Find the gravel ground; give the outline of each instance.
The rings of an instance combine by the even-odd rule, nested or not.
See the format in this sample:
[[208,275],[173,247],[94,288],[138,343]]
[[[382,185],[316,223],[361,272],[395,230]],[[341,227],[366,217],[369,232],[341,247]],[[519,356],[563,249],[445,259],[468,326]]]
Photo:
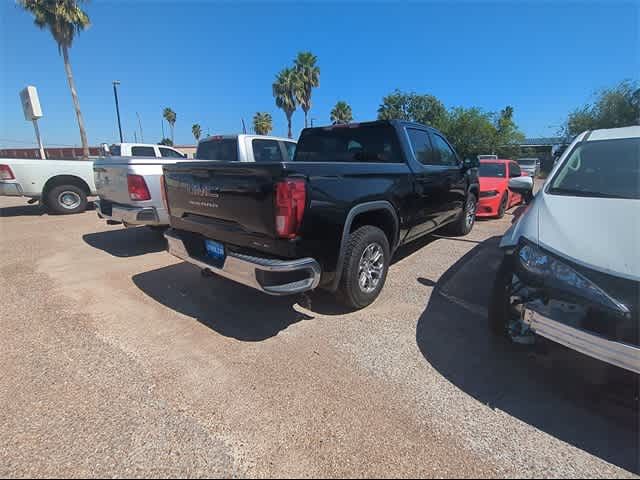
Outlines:
[[495,245],[513,217],[479,222],[470,236],[460,239],[432,237],[399,252],[381,296],[375,304],[360,312],[345,312],[328,294],[318,293],[290,298],[272,298],[219,278],[202,278],[196,269],[165,254],[162,237],[144,228],[126,230],[104,225],[93,212],[63,217],[48,216],[19,199],[0,198],[0,289],[3,306],[0,315],[0,476],[285,477],[633,477],[638,471],[638,415],[627,405],[627,389],[614,396],[606,374],[582,381],[580,373],[601,371],[585,358],[551,345],[523,350],[489,336],[486,323],[487,296],[500,256]]

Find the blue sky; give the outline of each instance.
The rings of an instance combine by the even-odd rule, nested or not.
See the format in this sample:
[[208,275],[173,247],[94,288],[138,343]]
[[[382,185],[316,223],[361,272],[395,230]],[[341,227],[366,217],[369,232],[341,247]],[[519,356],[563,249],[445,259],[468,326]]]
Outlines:
[[[239,132],[243,117],[249,125],[255,111],[269,111],[274,117],[274,134],[286,135],[285,115],[275,107],[270,88],[275,74],[292,61],[298,51],[310,50],[318,56],[321,73],[320,87],[314,91],[312,114],[318,124],[328,124],[331,107],[340,99],[351,104],[356,120],[373,120],[382,97],[396,88],[435,95],[450,106],[477,106],[492,112],[513,104],[518,125],[529,136],[551,135],[566,117],[567,112],[591,99],[594,91],[628,78],[637,78],[640,71],[639,3],[609,1],[596,3],[542,2],[358,2],[348,3],[306,2],[120,1],[95,0],[85,6],[94,24],[77,38],[70,53],[90,144],[118,141],[111,80],[121,80],[119,94],[125,139],[132,142],[140,113],[145,142],[161,140],[161,110],[167,105],[177,112],[176,144],[192,143],[191,124],[198,122],[213,134]],[[80,140],[61,58],[49,33],[35,28],[29,15],[17,8],[11,0],[1,0],[0,89],[2,112],[0,120],[0,146],[26,146],[34,143],[33,127],[23,117],[17,93],[28,83],[37,86],[45,115],[40,124],[45,145],[75,145]],[[294,113],[294,134],[303,127],[302,111]]]

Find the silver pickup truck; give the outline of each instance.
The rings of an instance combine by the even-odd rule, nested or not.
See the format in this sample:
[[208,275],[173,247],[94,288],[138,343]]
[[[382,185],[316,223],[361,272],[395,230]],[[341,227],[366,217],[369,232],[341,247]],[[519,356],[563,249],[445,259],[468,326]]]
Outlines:
[[290,139],[269,136],[249,135],[235,135],[211,136],[199,142],[194,160],[182,160],[174,158],[128,157],[107,157],[97,160],[94,164],[94,173],[96,188],[100,199],[95,203],[98,216],[111,224],[123,224],[127,226],[142,225],[161,228],[169,225],[169,217],[162,196],[162,185],[163,165],[179,163],[185,161],[212,160],[242,162],[273,162],[288,161],[293,158],[296,142]]

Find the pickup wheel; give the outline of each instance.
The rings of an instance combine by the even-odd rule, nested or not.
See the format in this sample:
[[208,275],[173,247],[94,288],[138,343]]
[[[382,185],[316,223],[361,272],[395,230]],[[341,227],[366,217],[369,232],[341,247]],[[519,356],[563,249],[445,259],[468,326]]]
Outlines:
[[340,291],[343,301],[349,306],[356,309],[364,308],[370,304],[377,298],[385,283],[391,256],[388,240],[384,232],[379,228],[372,226],[362,226],[350,234],[345,251],[344,267],[341,278]]
[[452,223],[445,227],[445,232],[453,236],[464,236],[471,232],[475,222],[476,217],[477,201],[476,196],[469,191],[465,204],[464,210],[460,213],[458,218]]
[[85,211],[88,203],[86,194],[81,187],[73,185],[59,185],[51,189],[46,196],[46,206],[49,211],[55,214],[72,214]]

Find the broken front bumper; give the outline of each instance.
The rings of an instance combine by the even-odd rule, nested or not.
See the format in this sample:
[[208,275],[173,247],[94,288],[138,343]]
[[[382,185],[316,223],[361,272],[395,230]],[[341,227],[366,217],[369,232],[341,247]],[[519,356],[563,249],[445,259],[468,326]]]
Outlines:
[[524,305],[524,312],[523,321],[534,333],[579,352],[612,365],[640,374],[640,347],[608,339],[604,337],[570,325],[567,320],[573,315],[569,311],[562,313],[563,321],[555,320],[553,316],[557,318],[562,309],[562,302],[550,302],[546,305],[539,301],[533,301]]
[[228,251],[222,265],[217,266],[202,256],[190,254],[189,243],[193,249],[193,244],[203,240],[195,240],[188,234],[184,239],[179,230],[172,229],[164,233],[168,243],[168,252],[175,256],[200,268],[271,295],[287,295],[299,293],[314,289],[318,286],[321,276],[321,268],[317,261],[311,258],[307,258],[292,260],[282,260],[259,257]]

